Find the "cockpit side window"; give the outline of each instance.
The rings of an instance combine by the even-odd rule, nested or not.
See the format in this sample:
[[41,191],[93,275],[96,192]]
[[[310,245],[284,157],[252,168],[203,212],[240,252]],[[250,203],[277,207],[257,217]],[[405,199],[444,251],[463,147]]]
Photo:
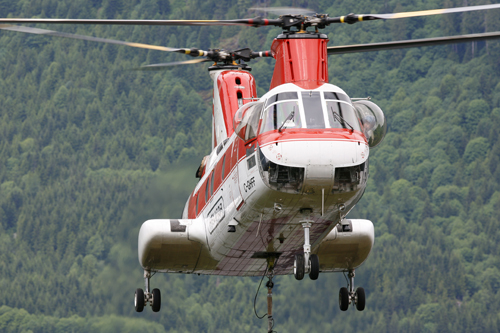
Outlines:
[[325,121],[322,103],[319,91],[307,91],[301,93],[302,97],[304,109],[304,113],[306,118],[306,124],[307,128],[318,129],[325,128]]
[[259,123],[260,114],[262,109],[262,104],[261,104],[257,106],[255,110],[252,114],[249,121],[248,122],[247,129],[245,135],[245,141],[247,141],[257,137],[257,135]]
[[260,116],[263,105],[263,103],[259,102],[252,102],[254,103],[249,103],[240,108],[236,113],[233,119],[233,127],[238,137],[247,142],[252,139],[256,138],[258,130]]

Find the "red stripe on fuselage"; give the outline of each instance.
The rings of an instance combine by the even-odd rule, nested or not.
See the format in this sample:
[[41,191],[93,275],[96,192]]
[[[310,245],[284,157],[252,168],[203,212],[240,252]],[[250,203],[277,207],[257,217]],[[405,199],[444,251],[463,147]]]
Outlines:
[[352,131],[345,129],[286,129],[281,132],[277,130],[266,132],[259,135],[257,140],[260,147],[273,143],[291,141],[341,141],[362,142],[367,143],[366,139],[362,133],[358,131]]

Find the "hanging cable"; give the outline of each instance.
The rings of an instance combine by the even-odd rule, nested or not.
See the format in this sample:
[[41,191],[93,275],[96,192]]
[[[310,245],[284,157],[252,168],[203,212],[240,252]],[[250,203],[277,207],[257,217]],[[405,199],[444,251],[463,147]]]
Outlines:
[[256,301],[262,282],[264,278],[265,277],[266,277],[269,267],[266,267],[266,269],[262,277],[257,290],[254,300],[254,312],[257,318],[259,319],[263,319],[267,314],[267,313],[262,316],[260,316],[257,314],[256,307]]

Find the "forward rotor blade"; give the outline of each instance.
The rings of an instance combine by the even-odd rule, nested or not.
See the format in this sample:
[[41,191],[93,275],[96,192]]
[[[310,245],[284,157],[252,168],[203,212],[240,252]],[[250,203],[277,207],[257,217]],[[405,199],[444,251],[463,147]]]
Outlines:
[[0,18],[0,23],[33,23],[56,24],[81,24],[104,25],[148,25],[171,26],[210,26],[214,25],[239,26],[252,26],[281,25],[283,20],[278,19],[274,20],[264,19],[258,17],[251,19],[223,20],[134,20],[112,19],[55,19],[33,18]]
[[135,68],[135,70],[160,70],[165,69],[169,67],[180,65],[195,64],[205,62],[211,62],[211,59],[201,58],[199,59],[195,59],[186,61],[182,61],[166,63],[154,64],[142,66],[138,68]]
[[500,8],[500,4],[493,4],[489,5],[473,6],[453,8],[430,10],[409,12],[405,12],[389,14],[373,15],[380,19],[395,19],[412,17],[425,16],[444,14],[451,13],[456,13],[472,11]]
[[153,45],[138,43],[134,43],[115,40],[95,37],[73,34],[60,32],[49,30],[28,27],[0,24],[0,29],[5,30],[34,34],[68,38],[90,41],[120,45],[124,45],[139,48],[156,50],[170,52],[177,52],[184,53],[183,49],[170,48],[168,47]]
[[492,39],[496,39],[500,38],[500,32],[488,32],[488,33],[472,34],[455,36],[421,39],[400,41],[387,42],[381,43],[363,44],[343,46],[338,46],[328,47],[327,50],[328,55],[338,54],[355,53],[396,49],[416,47],[431,46],[447,44],[452,44]]
[[500,8],[500,4],[493,4],[489,5],[473,6],[452,8],[429,10],[421,11],[405,12],[386,14],[364,14],[360,15],[352,14],[345,16],[330,18],[328,19],[328,23],[345,23],[352,24],[361,21],[375,20],[382,19],[388,20],[389,19],[396,19],[414,17],[436,15],[452,13],[458,13],[472,11],[493,9]]

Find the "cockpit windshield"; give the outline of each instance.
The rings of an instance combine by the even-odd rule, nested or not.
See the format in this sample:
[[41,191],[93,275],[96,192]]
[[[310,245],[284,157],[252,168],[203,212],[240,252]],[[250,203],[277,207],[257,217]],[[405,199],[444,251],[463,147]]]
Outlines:
[[320,91],[310,91],[301,93],[304,108],[304,112],[306,120],[307,128],[319,129],[320,128],[325,128],[325,121],[324,112],[320,95]]
[[326,100],[326,109],[329,121],[330,128],[345,128],[360,131],[359,121],[355,114],[354,109],[350,103],[341,101],[339,98],[335,100]]
[[312,129],[341,128],[350,129],[360,131],[359,121],[357,118],[349,97],[345,94],[334,92],[308,91],[298,92],[286,92],[277,94],[270,97],[266,102],[266,106],[262,116],[262,122],[260,133],[276,130],[285,129],[307,128]]
[[300,114],[299,109],[299,104],[298,100],[294,101],[290,101],[278,102],[273,104],[266,108],[263,119],[261,133],[274,130],[280,129],[282,125],[285,128],[301,128],[302,126]]

